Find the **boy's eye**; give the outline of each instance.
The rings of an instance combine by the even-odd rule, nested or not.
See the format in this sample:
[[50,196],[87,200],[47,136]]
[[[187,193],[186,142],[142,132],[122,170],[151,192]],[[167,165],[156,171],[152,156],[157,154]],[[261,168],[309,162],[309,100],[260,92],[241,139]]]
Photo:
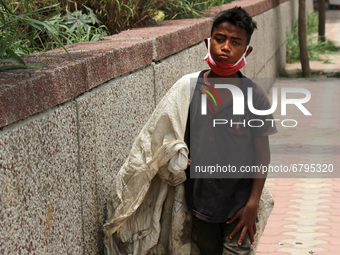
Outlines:
[[216,38],[216,40],[218,43],[222,43],[223,41],[223,39],[221,38]]
[[240,43],[236,41],[233,41],[232,44],[235,45],[240,45]]

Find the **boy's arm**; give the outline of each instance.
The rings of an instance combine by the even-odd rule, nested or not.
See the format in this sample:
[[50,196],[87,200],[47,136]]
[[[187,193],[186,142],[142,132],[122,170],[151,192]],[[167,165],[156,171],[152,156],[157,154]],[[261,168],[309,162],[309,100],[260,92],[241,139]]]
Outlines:
[[[256,230],[256,217],[262,191],[266,178],[266,174],[259,173],[255,173],[252,184],[252,188],[250,196],[247,204],[236,213],[231,220],[226,223],[229,224],[238,219],[239,221],[235,228],[229,237],[232,238],[238,233],[238,231],[242,230],[240,237],[237,244],[241,245],[245,236],[248,230],[250,238],[252,245],[254,241],[254,237]],[[254,138],[255,154],[256,159],[255,164],[258,166],[267,166],[270,162],[270,157],[269,140],[267,135],[263,137],[258,137]]]

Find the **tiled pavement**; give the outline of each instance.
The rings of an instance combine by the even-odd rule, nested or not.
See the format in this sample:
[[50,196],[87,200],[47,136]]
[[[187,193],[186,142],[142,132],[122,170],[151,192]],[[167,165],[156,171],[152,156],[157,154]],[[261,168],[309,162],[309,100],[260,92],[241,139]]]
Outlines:
[[[286,165],[303,163],[308,165],[313,164],[330,164],[334,166],[333,178],[326,178],[310,173],[304,178],[294,178],[298,175],[286,175],[292,178],[268,178],[267,185],[274,197],[275,201],[274,209],[269,219],[265,230],[258,247],[257,254],[282,254],[290,254],[297,255],[301,254],[340,255],[340,127],[340,79],[332,78],[319,78],[317,79],[279,79],[274,86],[279,88],[284,87],[298,87],[308,89],[311,93],[311,100],[304,105],[311,112],[313,116],[304,116],[299,109],[293,107],[287,109],[287,116],[281,116],[279,112],[274,115],[279,119],[297,119],[298,125],[294,128],[287,128],[277,125],[279,133],[271,137],[272,165]],[[330,39],[337,40],[340,46],[340,10],[331,11],[331,17],[325,31]],[[323,70],[334,70],[335,65],[340,67],[340,55],[338,53],[332,66],[322,66]]]

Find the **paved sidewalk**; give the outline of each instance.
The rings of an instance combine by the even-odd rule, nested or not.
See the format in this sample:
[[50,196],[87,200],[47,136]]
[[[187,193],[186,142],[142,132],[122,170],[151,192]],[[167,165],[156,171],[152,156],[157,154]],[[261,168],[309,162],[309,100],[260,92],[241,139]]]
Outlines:
[[[275,200],[275,205],[259,245],[257,254],[293,254],[340,255],[340,178],[268,178],[267,185]],[[287,116],[281,116],[279,112],[274,117],[284,119],[298,119],[298,126],[294,128],[285,128],[278,124],[279,133],[271,137],[272,165],[308,164],[325,164],[334,166],[334,172],[338,172],[337,176],[340,177],[340,99],[340,79],[334,78],[313,78],[311,79],[278,79],[274,86],[278,88],[287,87],[298,87],[308,89],[311,93],[311,100],[304,106],[311,112],[313,116],[304,116],[299,109],[293,107],[287,109]],[[326,30],[329,38],[337,41],[340,46],[340,10],[327,11],[328,16]],[[316,66],[322,71],[329,72],[340,71],[340,53],[334,56],[334,64]]]

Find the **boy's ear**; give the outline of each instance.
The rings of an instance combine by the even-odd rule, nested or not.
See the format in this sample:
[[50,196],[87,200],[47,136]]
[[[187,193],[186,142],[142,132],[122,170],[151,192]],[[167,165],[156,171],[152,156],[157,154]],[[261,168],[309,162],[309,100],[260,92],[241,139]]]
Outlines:
[[207,49],[208,47],[208,39],[206,37],[204,40],[206,47]]
[[251,46],[249,46],[245,56],[246,57],[253,51],[253,47]]

